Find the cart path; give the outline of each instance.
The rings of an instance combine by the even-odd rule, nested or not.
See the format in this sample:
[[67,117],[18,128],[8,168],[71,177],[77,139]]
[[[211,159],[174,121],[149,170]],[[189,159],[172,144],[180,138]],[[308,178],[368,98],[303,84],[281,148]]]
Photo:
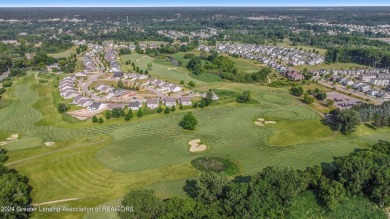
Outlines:
[[48,152],[41,154],[30,157],[16,161],[5,164],[5,166],[8,166],[23,162],[29,160],[41,157],[52,154],[59,152],[60,152],[76,148],[89,146],[98,144],[103,142],[106,140],[100,140],[100,141],[87,144],[83,145],[79,145],[65,148]]

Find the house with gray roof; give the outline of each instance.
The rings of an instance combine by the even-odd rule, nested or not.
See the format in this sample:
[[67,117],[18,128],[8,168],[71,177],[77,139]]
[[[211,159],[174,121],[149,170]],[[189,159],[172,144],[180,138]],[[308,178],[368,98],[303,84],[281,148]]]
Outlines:
[[176,105],[176,101],[175,98],[169,97],[170,96],[166,97],[165,97],[163,101],[165,106],[170,107]]
[[191,98],[189,97],[180,97],[178,100],[179,104],[183,105],[184,106],[191,106],[192,104]]
[[128,107],[133,110],[139,110],[140,107],[142,107],[142,102],[138,100],[134,101],[133,101],[129,103]]
[[100,102],[93,102],[89,105],[87,109],[92,112],[94,111],[98,111],[103,109],[107,106],[104,103]]
[[151,109],[154,109],[158,107],[159,105],[159,100],[156,98],[151,98],[153,99],[148,99],[147,102],[147,107]]

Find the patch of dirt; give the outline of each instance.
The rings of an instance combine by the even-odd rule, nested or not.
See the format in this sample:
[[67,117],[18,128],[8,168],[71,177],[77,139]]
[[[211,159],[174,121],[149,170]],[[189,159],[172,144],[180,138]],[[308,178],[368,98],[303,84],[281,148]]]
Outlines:
[[53,142],[47,142],[43,143],[45,144],[45,146],[51,147],[49,146],[54,146],[55,143]]
[[98,114],[106,110],[106,107],[98,111],[94,111],[92,112],[86,109],[77,110],[69,112],[67,112],[67,114],[72,116],[82,121],[90,118],[97,114]]
[[178,68],[167,68],[167,70],[176,70]]
[[262,118],[258,118],[254,123],[258,126],[264,126],[266,124],[275,124],[278,122],[274,121],[266,121],[266,120]]
[[205,144],[201,144],[201,143],[200,139],[195,139],[190,141],[187,143],[191,146],[190,148],[190,152],[200,152],[206,150],[207,146]]
[[139,62],[141,60],[136,60],[136,62]]

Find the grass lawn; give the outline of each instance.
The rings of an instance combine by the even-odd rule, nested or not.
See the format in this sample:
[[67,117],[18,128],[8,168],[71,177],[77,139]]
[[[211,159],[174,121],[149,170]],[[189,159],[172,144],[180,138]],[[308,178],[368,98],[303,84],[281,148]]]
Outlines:
[[132,65],[124,65],[126,61],[130,59],[137,66],[141,69],[146,70],[148,62],[153,64],[153,65],[151,70],[148,70],[150,75],[156,78],[164,79],[170,81],[168,82],[179,84],[181,80],[184,80],[186,84],[190,81],[194,81],[196,85],[200,85],[205,83],[205,82],[195,79],[189,76],[189,71],[185,67],[177,66],[164,62],[163,64],[161,60],[155,61],[155,58],[143,54],[131,53],[133,54],[121,56],[119,62],[122,66],[122,69],[126,72],[132,72]]
[[68,57],[72,54],[76,54],[76,49],[79,47],[77,46],[73,46],[73,47],[63,52],[51,54],[47,54],[50,56],[57,59],[59,58],[63,58],[63,57],[67,58]]
[[241,58],[237,58],[226,55],[223,56],[226,56],[235,63],[235,65],[240,73],[244,73],[248,74],[249,73],[253,73],[261,70],[262,67],[268,67],[265,65],[259,64],[252,60]]
[[2,141],[6,140],[6,138],[10,137],[11,134],[14,134],[3,130],[0,130],[0,141]]
[[206,82],[215,82],[222,81],[222,79],[218,76],[214,74],[210,73],[203,73],[199,75],[193,74],[194,73],[189,73],[190,76],[195,79],[198,80]]
[[[198,177],[199,173],[190,163],[193,159],[203,155],[226,158],[237,164],[240,174],[246,175],[254,174],[267,166],[290,166],[302,169],[309,166],[332,160],[336,156],[343,156],[358,148],[364,148],[378,140],[390,140],[389,129],[373,130],[363,125],[358,128],[357,132],[347,136],[333,133],[319,123],[320,116],[303,105],[288,93],[285,88],[273,88],[252,84],[217,82],[205,82],[191,78],[185,68],[179,67],[173,71],[168,71],[165,65],[153,63],[152,76],[168,80],[172,82],[195,80],[197,92],[215,88],[221,100],[203,109],[176,110],[167,115],[154,113],[140,118],[136,117],[126,123],[123,119],[112,119],[101,124],[94,124],[90,121],[77,122],[57,112],[55,103],[61,100],[55,87],[56,78],[51,78],[48,83],[39,85],[31,72],[25,77],[15,79],[14,84],[7,92],[9,96],[13,100],[12,104],[0,110],[0,133],[18,133],[22,136],[19,145],[10,146],[8,165],[28,177],[33,188],[32,193],[33,203],[37,203],[72,198],[81,199],[51,206],[93,207],[108,202],[119,199],[131,189],[138,188],[153,188],[160,197],[183,196],[182,186],[186,179]],[[178,124],[184,114],[191,111],[200,122],[194,131],[185,131]],[[188,150],[188,141],[199,138],[211,147],[202,155],[191,154]],[[34,213],[34,218],[82,218],[84,213],[50,214]],[[255,103],[251,104],[239,104],[234,101],[235,96],[245,90],[249,90]],[[254,120],[259,117],[275,120],[279,123],[262,127],[254,125]],[[153,62],[153,58],[132,53],[128,58],[141,60],[136,65],[145,65],[149,62]],[[47,141],[54,141],[55,145],[49,148],[41,144]]]

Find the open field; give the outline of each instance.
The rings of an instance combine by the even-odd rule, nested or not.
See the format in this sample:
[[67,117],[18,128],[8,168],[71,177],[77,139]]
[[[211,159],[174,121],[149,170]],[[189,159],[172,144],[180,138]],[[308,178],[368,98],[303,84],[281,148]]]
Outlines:
[[[286,89],[265,87],[260,85],[219,82],[205,82],[192,79],[184,68],[180,67],[169,72],[166,65],[153,63],[152,76],[176,82],[182,79],[186,81],[193,80],[197,83],[196,91],[205,91],[218,87],[216,93],[221,94],[221,100],[203,109],[176,110],[168,115],[160,114],[152,114],[126,122],[122,119],[112,119],[101,124],[93,124],[90,120],[82,121],[72,120],[56,111],[56,104],[61,100],[54,86],[57,79],[53,77],[45,84],[38,84],[32,73],[23,78],[17,78],[9,91],[9,97],[14,100],[11,105],[0,110],[0,133],[18,133],[21,137],[17,145],[8,146],[10,159],[5,163],[28,177],[33,188],[32,193],[33,203],[41,203],[65,199],[78,198],[72,201],[51,204],[47,206],[79,206],[92,207],[115,200],[119,200],[128,190],[142,187],[155,189],[159,197],[169,197],[173,195],[184,195],[182,189],[185,179],[197,177],[199,173],[189,162],[199,155],[188,152],[188,141],[199,138],[207,144],[208,149],[202,153],[208,156],[227,158],[238,164],[240,174],[246,175],[253,174],[270,165],[281,166],[290,166],[302,169],[308,166],[331,160],[336,156],[345,155],[358,148],[364,148],[378,140],[390,140],[389,128],[373,130],[363,125],[358,128],[357,132],[349,136],[334,133],[318,122],[322,118],[314,111],[306,107],[288,93]],[[192,111],[199,121],[198,127],[193,131],[184,131],[178,124],[184,113]],[[254,100],[252,104],[238,104],[233,101],[235,96],[245,90],[249,90]],[[35,213],[34,218],[51,218],[55,217],[82,218],[84,213],[54,214]],[[256,126],[253,121],[259,117],[278,122],[264,127]],[[137,65],[145,65],[154,60],[147,56],[141,60],[142,55],[132,54],[127,57],[140,60]],[[43,142],[55,142],[54,146],[46,147]]]
[[73,46],[73,47],[63,52],[51,54],[47,54],[50,56],[57,59],[60,58],[64,58],[62,57],[66,58],[70,56],[70,54],[76,54],[76,49],[79,47],[77,46]]
[[121,63],[122,69],[126,72],[132,72],[132,65],[124,65],[126,61],[130,59],[135,65],[140,67],[140,69],[146,70],[148,62],[153,64],[153,65],[151,70],[148,70],[150,75],[156,78],[165,79],[172,83],[179,84],[181,80],[184,80],[186,84],[190,81],[194,81],[196,85],[204,84],[205,82],[191,78],[187,69],[184,67],[169,65],[160,64],[159,61],[155,62],[155,58],[142,54],[132,53],[133,54],[121,56],[121,60],[119,60],[120,65]]

